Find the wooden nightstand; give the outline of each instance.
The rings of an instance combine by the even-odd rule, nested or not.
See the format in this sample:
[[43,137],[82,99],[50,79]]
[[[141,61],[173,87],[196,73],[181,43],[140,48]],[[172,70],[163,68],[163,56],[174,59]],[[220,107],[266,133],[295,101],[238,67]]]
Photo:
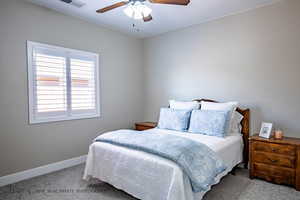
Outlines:
[[285,137],[281,140],[277,140],[272,138],[268,139],[262,138],[257,135],[249,137],[250,143],[250,178],[260,178],[274,183],[294,186],[299,192],[300,188],[300,139],[295,138]]
[[153,122],[138,122],[140,123],[135,123],[135,129],[139,131],[141,131],[154,128],[157,126],[157,123]]

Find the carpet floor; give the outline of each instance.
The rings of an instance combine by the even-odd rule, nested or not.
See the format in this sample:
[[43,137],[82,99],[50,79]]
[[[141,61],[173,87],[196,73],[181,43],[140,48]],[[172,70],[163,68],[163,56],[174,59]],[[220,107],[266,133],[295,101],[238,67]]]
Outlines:
[[[80,165],[38,177],[0,188],[0,200],[136,200],[135,198],[117,189],[110,185],[97,180],[88,183],[82,179],[84,165]],[[272,184],[261,180],[250,180],[248,177],[248,170],[242,169],[237,169],[235,176],[230,174],[223,178],[220,183],[215,186],[205,195],[204,200],[300,200],[300,192],[298,192],[294,189],[289,187]]]

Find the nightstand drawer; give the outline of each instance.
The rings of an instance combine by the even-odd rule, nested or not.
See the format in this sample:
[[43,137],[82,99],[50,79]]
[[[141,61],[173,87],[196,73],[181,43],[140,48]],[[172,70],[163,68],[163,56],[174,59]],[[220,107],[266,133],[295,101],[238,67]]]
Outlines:
[[135,123],[135,129],[139,131],[142,131],[154,128],[157,126],[157,123],[153,122],[138,122],[140,123]]
[[150,127],[141,125],[136,125],[136,130],[140,131],[147,130],[152,128],[154,127]]
[[252,145],[254,145],[254,150],[257,151],[261,151],[275,153],[286,155],[296,156],[296,150],[295,146],[289,145],[276,144],[270,143],[260,142],[256,142]]
[[279,166],[293,168],[295,168],[295,157],[293,156],[285,156],[278,154],[262,152],[258,151],[254,151],[253,156],[253,162],[257,162],[262,163]]
[[262,164],[258,163],[254,163],[253,165],[254,171],[254,176],[279,184],[283,184],[294,185],[295,181],[295,171],[292,169],[278,167]]

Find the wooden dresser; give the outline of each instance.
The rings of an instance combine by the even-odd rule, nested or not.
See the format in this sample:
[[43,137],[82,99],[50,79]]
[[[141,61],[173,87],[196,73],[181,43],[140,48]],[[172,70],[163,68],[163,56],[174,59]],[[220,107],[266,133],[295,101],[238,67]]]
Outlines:
[[293,186],[299,191],[300,189],[300,139],[295,138],[285,137],[281,140],[277,140],[272,138],[268,139],[262,138],[257,135],[249,137],[250,145],[249,151],[250,155],[250,178],[260,178],[273,183],[288,185]]
[[139,131],[141,131],[151,129],[156,127],[157,125],[157,123],[153,122],[138,122],[140,123],[135,123],[135,129]]

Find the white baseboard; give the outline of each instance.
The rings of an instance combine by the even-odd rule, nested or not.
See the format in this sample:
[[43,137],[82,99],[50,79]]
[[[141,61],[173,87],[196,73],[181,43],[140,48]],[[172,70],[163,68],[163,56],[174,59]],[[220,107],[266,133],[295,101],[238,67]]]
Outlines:
[[85,162],[87,157],[87,155],[82,155],[84,156],[81,156],[66,160],[46,165],[39,167],[8,175],[1,177],[0,178],[0,187],[18,182],[24,180],[32,178],[38,176],[46,174],[60,170],[66,168],[78,165]]

